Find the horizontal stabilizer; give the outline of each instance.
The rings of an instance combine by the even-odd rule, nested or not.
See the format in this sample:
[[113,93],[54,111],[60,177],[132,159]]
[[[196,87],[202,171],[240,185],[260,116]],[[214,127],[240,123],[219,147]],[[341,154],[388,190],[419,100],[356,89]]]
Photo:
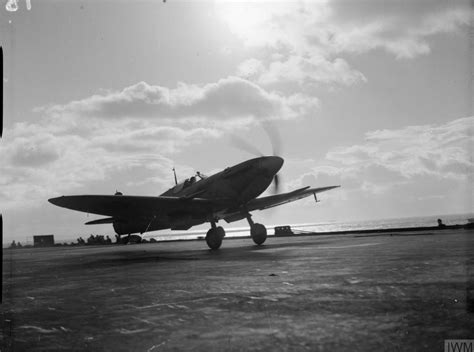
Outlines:
[[90,225],[103,224],[107,224],[115,222],[113,217],[110,217],[108,218],[99,219],[91,221],[85,223],[85,225]]

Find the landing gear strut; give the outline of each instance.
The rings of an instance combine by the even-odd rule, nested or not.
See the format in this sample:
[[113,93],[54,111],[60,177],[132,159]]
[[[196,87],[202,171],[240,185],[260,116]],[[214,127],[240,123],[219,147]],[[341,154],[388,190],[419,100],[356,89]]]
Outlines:
[[252,219],[250,214],[247,215],[247,220],[249,223],[251,229],[250,233],[253,240],[255,244],[260,245],[264,243],[267,238],[267,231],[264,225],[263,225],[259,223],[254,223]]
[[225,235],[225,230],[221,227],[216,227],[216,224],[213,220],[211,223],[211,228],[207,233],[206,238],[206,242],[210,249],[215,250],[219,249],[222,243],[222,240]]

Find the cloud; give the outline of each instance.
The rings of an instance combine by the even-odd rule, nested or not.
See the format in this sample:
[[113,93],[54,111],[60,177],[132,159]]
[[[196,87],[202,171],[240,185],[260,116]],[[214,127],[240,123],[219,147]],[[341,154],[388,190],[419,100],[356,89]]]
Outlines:
[[429,12],[430,7],[427,6],[428,11],[415,18],[404,13],[400,14],[387,12],[378,15],[365,23],[341,24],[331,30],[329,34],[324,35],[331,38],[326,43],[329,48],[336,53],[363,53],[380,48],[393,55],[398,59],[412,59],[421,55],[428,54],[431,50],[429,40],[432,36],[449,33],[456,33],[469,25],[470,17],[469,9],[465,7],[457,7]]
[[202,85],[179,83],[177,87],[173,89],[141,82],[117,91],[101,95],[96,95],[80,100],[61,105],[43,107],[37,110],[48,115],[101,118],[108,119],[128,118],[132,119],[148,118],[170,122],[189,121],[199,122],[213,120],[223,121],[228,120],[257,119],[288,119],[295,118],[318,106],[318,99],[300,94],[287,96],[265,90],[256,84],[244,79],[236,77],[227,77],[216,82]]
[[409,4],[403,1],[375,1],[353,2],[337,1],[308,1],[273,3],[270,7],[267,2],[238,3],[218,2],[216,6],[218,12],[233,33],[250,49],[258,49],[256,56],[243,62],[237,69],[237,74],[263,84],[290,82],[332,85],[351,85],[366,82],[365,76],[347,61],[348,54],[362,54],[381,49],[398,59],[413,59],[421,55],[430,54],[432,47],[432,39],[437,35],[458,33],[469,28],[471,15],[469,2],[458,1],[438,3],[429,1],[419,1]]
[[[40,204],[53,195],[60,193],[90,192],[97,185],[97,190],[106,189],[110,181],[137,186],[147,194],[150,188],[161,189],[169,186],[170,172],[163,174],[163,170],[171,170],[171,157],[191,146],[220,138],[230,130],[241,129],[272,119],[294,119],[303,117],[318,106],[318,99],[299,93],[286,96],[263,88],[256,83],[237,77],[229,77],[215,82],[201,85],[180,83],[174,89],[142,82],[114,91],[108,91],[67,103],[40,107],[33,110],[37,115],[34,122],[22,122],[14,124],[0,146],[0,162],[2,166],[1,184],[8,186],[5,192],[4,204],[12,207],[29,204]],[[180,165],[181,170],[190,170],[188,165]],[[147,173],[151,168],[155,174]],[[139,171],[131,172],[132,167]]]
[[296,55],[292,55],[284,61],[272,61],[266,68],[261,61],[254,59],[250,59],[242,63],[238,68],[238,73],[250,79],[254,79],[262,85],[273,84],[284,81],[292,81],[301,84],[311,83],[314,84],[336,84],[349,86],[357,83],[366,81],[365,76],[360,72],[352,69],[344,59],[338,58],[331,61],[321,56],[315,56],[307,58]]
[[[54,139],[50,136],[43,138],[39,136],[33,136],[29,139],[21,138],[17,139],[14,143],[15,144],[10,154],[10,161],[14,166],[38,167],[53,162],[59,158],[59,151],[54,142]],[[42,140],[44,143],[37,143]]]
[[[116,187],[135,185],[140,180],[139,187],[133,187],[134,192],[140,194],[158,194],[158,190],[167,189],[173,180],[170,171],[173,166],[172,156],[185,148],[204,140],[219,138],[220,132],[211,128],[191,128],[185,129],[173,126],[158,127],[145,123],[139,128],[133,128],[127,123],[109,123],[108,128],[95,129],[95,125],[88,125],[89,129],[85,135],[74,134],[69,129],[57,134],[50,134],[50,126],[47,119],[37,122],[34,129],[26,123],[14,124],[0,145],[0,187],[3,193],[2,206],[4,210],[10,209],[34,207],[45,204],[47,199],[56,195],[111,191]],[[189,166],[177,164],[178,169],[189,171]]]
[[103,148],[106,152],[115,152],[119,153],[130,152],[149,153],[154,151],[160,154],[171,154],[183,149],[191,144],[195,144],[207,139],[214,139],[221,136],[222,132],[213,128],[192,128],[188,130],[172,126],[148,126],[143,128],[123,130],[120,134],[120,142],[117,141],[117,135],[108,133],[98,135],[92,138],[90,142],[92,146]]
[[[340,146],[329,151],[324,160],[287,160],[287,168],[294,169],[293,178],[284,177],[287,190],[308,186],[319,187],[333,185],[342,185],[337,191],[324,193],[324,207],[335,212],[344,201],[343,207],[351,210],[351,216],[365,216],[370,213],[375,217],[391,217],[394,212],[401,215],[422,214],[464,213],[473,211],[474,192],[471,185],[474,180],[474,164],[472,157],[474,150],[474,116],[454,120],[443,124],[411,126],[402,129],[382,130],[367,132],[363,142],[352,146]],[[300,202],[302,206],[313,206],[311,200]]]
[[327,159],[351,167],[357,167],[365,165],[379,165],[389,170],[397,172],[402,176],[408,178],[415,175],[425,175],[429,174],[441,178],[465,179],[474,172],[474,166],[471,156],[474,139],[474,117],[468,117],[459,119],[440,125],[433,125],[411,126],[396,130],[379,130],[366,133],[366,139],[365,143],[348,147],[341,147],[328,152]]
[[253,79],[260,76],[261,74],[265,72],[266,69],[263,63],[259,60],[254,58],[250,58],[241,63],[237,68],[237,75],[246,79]]

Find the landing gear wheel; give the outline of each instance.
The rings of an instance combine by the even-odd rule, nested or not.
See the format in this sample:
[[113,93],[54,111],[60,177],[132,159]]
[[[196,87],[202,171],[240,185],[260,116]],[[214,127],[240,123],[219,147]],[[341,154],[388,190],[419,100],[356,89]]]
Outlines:
[[211,228],[207,233],[206,238],[206,242],[209,247],[209,248],[214,250],[219,249],[222,243],[222,240],[225,235],[225,230],[221,227],[217,227],[215,228]]
[[264,225],[263,225],[259,223],[254,223],[251,227],[251,236],[256,245],[260,245],[264,243],[267,237],[267,231]]

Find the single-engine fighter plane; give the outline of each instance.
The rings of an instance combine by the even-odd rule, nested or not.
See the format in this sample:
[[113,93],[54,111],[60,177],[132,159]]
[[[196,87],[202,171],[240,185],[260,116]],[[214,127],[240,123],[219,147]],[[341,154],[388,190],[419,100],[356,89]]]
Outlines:
[[146,232],[165,229],[178,230],[185,230],[205,222],[210,222],[211,226],[206,236],[206,242],[211,249],[219,249],[226,231],[216,223],[222,219],[229,223],[246,218],[250,226],[250,233],[253,240],[257,245],[263,244],[267,237],[267,231],[264,225],[252,222],[251,211],[267,209],[312,195],[317,199],[317,194],[340,186],[332,186],[317,188],[306,187],[289,192],[257,198],[274,182],[277,189],[278,183],[278,172],[283,164],[283,158],[276,156],[262,156],[238,164],[208,177],[199,173],[181,183],[177,182],[175,172],[175,186],[159,196],[129,196],[118,192],[114,195],[81,195],[65,196],[48,199],[52,204],[74,210],[107,216],[107,218],[90,221],[87,225],[112,223],[116,233],[120,236]]

